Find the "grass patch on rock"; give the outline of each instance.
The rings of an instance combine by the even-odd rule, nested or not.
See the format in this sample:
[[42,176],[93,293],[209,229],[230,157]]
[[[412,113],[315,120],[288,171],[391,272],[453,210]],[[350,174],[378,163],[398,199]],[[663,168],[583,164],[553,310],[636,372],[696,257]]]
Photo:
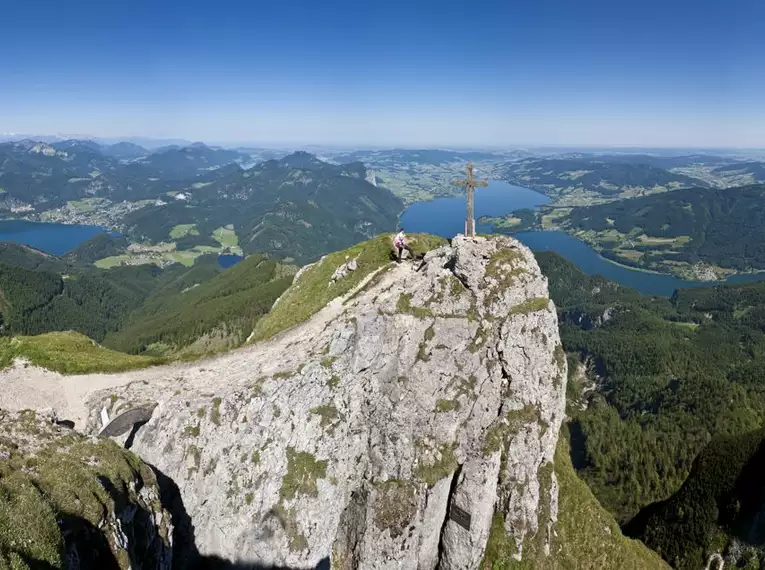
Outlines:
[[287,447],[286,452],[288,465],[286,474],[283,478],[280,493],[281,499],[293,499],[299,495],[305,495],[314,497],[318,495],[317,480],[326,478],[327,460],[317,460],[313,454],[306,452],[297,452],[294,447]]
[[460,409],[460,403],[456,400],[438,399],[436,406],[436,411],[442,413],[454,411]]
[[[3,458],[0,462],[0,568],[18,569],[41,568],[65,568],[64,543],[79,545],[82,567],[92,567],[93,557],[103,558],[114,557],[124,570],[128,566],[126,552],[109,540],[111,535],[108,529],[101,531],[104,521],[116,516],[132,504],[140,507],[137,492],[143,487],[156,487],[156,479],[152,471],[135,456],[110,440],[90,438],[57,427],[29,412],[2,417],[0,449]],[[159,538],[169,547],[169,538],[160,527]],[[137,526],[139,520],[135,519],[129,524]],[[103,531],[103,541],[97,536]]]
[[432,312],[426,308],[414,306],[411,303],[412,296],[410,294],[402,293],[399,297],[396,308],[397,313],[410,314],[418,318],[427,318],[433,316]]
[[320,417],[320,426],[323,428],[334,423],[334,422],[340,418],[340,414],[335,406],[330,404],[315,407],[310,410],[310,413]]
[[547,310],[549,303],[549,299],[545,297],[534,297],[536,298],[531,298],[511,308],[509,313],[510,315],[525,314]]
[[[271,312],[257,323],[253,337],[254,341],[264,340],[307,320],[334,299],[346,294],[360,284],[362,280],[373,272],[392,261],[393,248],[391,234],[385,234],[344,250],[330,254],[315,264],[306,269],[285,293],[280,301]],[[424,234],[415,234],[410,237],[411,245],[416,254],[423,254],[428,251],[446,243],[444,239]],[[356,259],[357,268],[338,281],[332,282],[331,278],[336,269],[351,259]]]
[[405,532],[416,512],[417,508],[416,498],[417,492],[416,486],[407,481],[395,480],[389,480],[375,485],[376,494],[375,501],[375,525],[382,531],[388,530],[391,538],[395,539]]
[[432,487],[442,479],[451,475],[458,468],[458,462],[454,450],[455,444],[450,445],[444,444],[439,446],[435,449],[429,449],[420,442],[415,444],[418,449],[418,465],[416,469],[416,476],[428,486]]

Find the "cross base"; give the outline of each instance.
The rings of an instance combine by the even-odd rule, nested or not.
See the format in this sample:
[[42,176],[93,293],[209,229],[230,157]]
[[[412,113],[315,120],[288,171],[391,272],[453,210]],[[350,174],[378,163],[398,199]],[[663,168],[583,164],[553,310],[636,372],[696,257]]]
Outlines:
[[467,218],[465,222],[465,236],[468,237],[475,237],[475,220],[471,218]]

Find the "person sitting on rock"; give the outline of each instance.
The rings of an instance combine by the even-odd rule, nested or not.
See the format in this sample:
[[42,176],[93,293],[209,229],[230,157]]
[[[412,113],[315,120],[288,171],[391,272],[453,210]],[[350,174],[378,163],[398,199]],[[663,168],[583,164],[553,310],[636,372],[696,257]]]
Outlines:
[[406,249],[409,253],[411,257],[414,257],[414,253],[411,247],[407,243],[405,234],[403,228],[399,228],[399,232],[394,239],[394,247],[398,250],[397,262],[401,263],[403,250]]

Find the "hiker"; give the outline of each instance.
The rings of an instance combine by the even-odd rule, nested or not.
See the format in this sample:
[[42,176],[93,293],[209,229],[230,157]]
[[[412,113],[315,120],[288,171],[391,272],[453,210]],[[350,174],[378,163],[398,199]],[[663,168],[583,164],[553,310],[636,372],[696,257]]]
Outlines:
[[399,232],[394,239],[394,245],[398,253],[397,262],[401,263],[403,250],[405,249],[409,252],[410,256],[414,257],[414,253],[411,247],[407,244],[406,240],[406,236],[404,232],[403,228],[399,228]]

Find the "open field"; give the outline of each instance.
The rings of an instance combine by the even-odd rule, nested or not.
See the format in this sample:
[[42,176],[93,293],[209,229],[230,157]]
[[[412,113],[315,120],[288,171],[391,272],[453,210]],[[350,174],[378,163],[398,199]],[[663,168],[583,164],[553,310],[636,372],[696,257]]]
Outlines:
[[177,239],[189,235],[195,236],[199,235],[199,231],[197,229],[195,224],[178,224],[170,231],[169,236],[172,239]]
[[238,238],[233,227],[229,224],[228,226],[217,228],[211,236],[223,246],[232,248],[238,246]]

